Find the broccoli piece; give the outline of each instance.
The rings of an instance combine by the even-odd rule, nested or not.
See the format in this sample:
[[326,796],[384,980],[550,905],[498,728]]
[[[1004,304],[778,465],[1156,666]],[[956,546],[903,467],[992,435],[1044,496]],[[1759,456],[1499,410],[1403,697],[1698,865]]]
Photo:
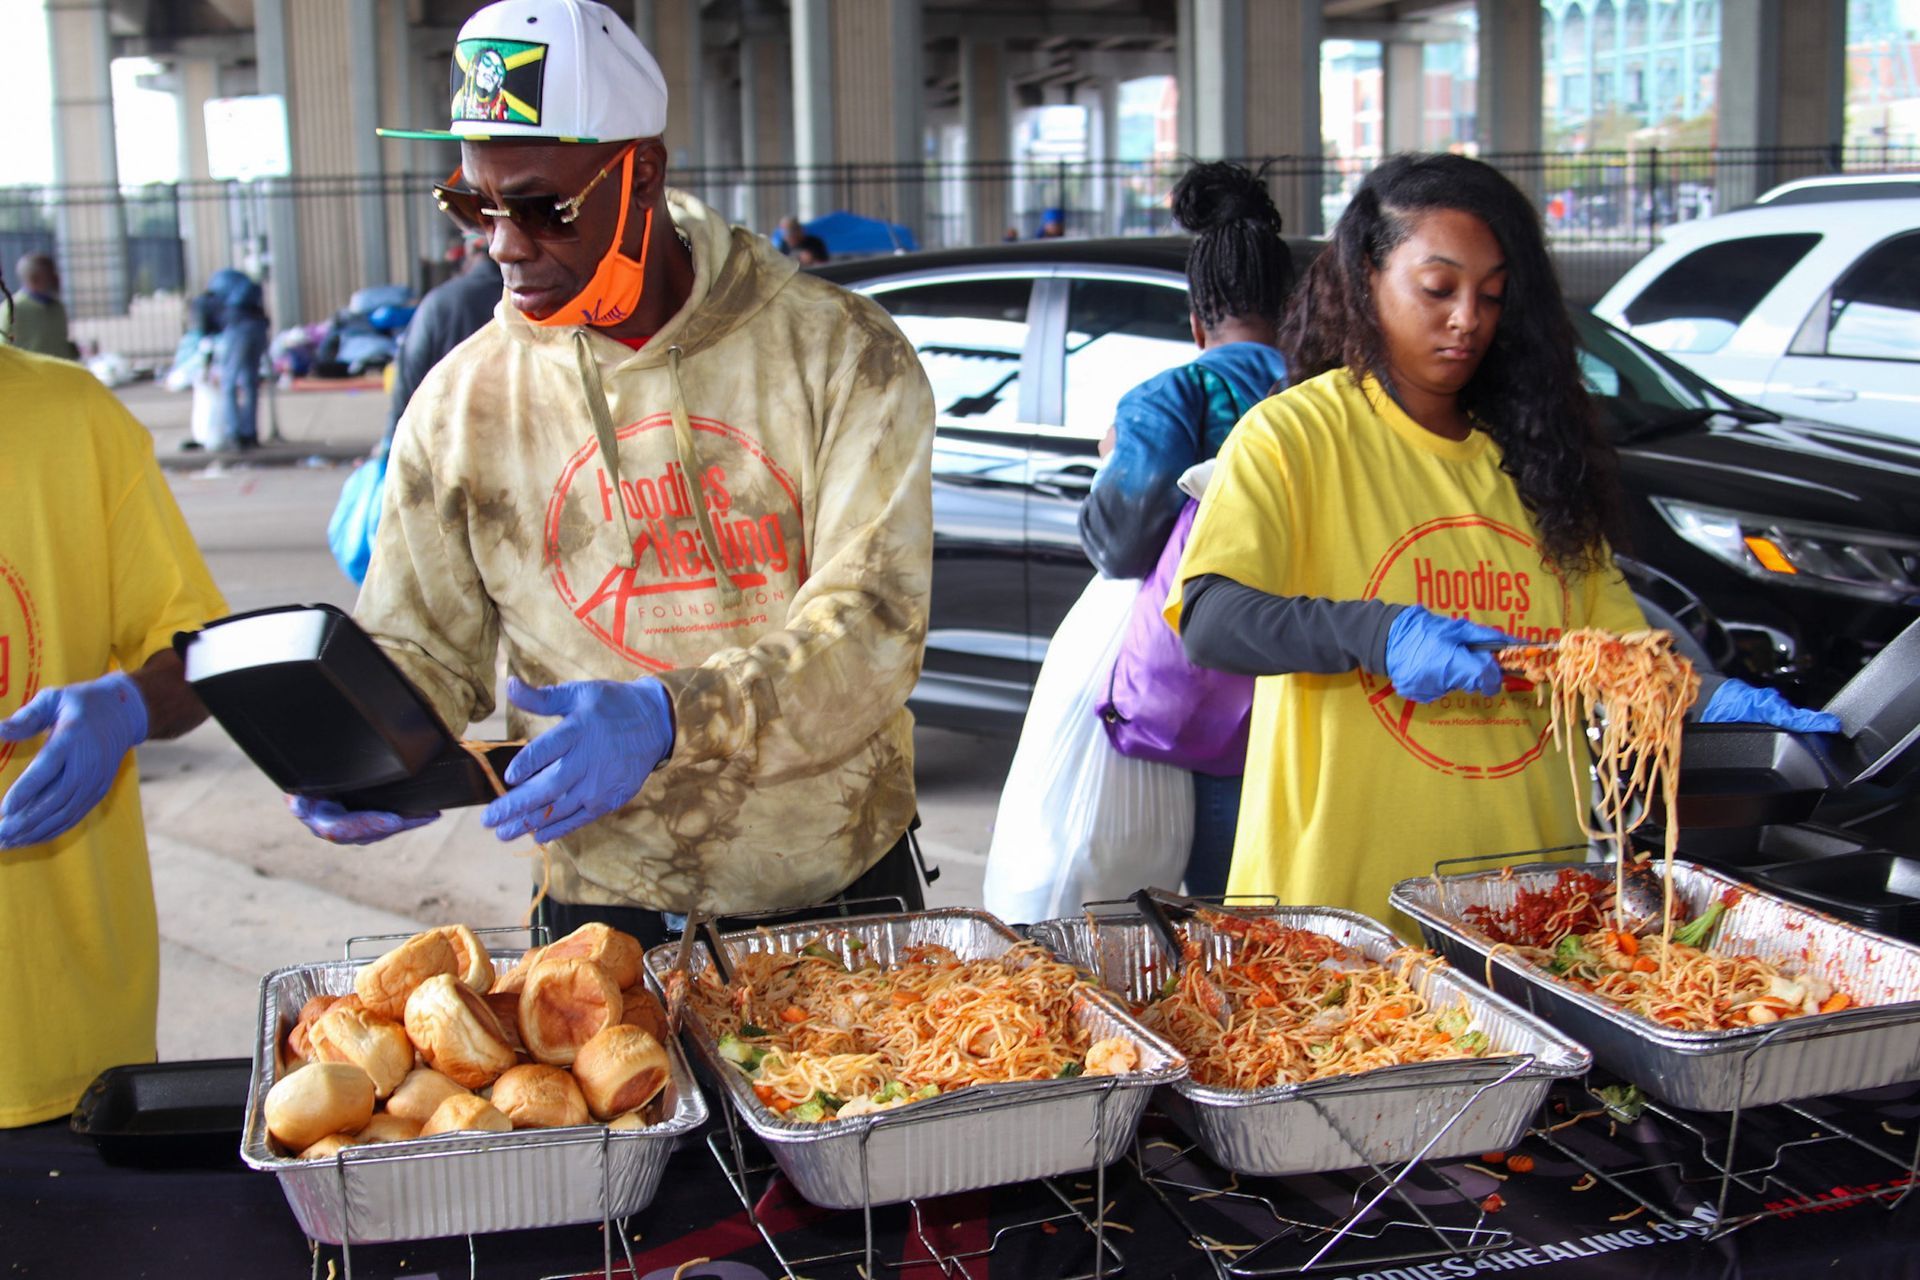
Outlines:
[[914,1090],[910,1097],[910,1101],[924,1101],[939,1096],[941,1091],[937,1085],[928,1083]]
[[1610,1119],[1625,1123],[1632,1123],[1640,1118],[1646,1107],[1646,1097],[1637,1086],[1630,1084],[1618,1084],[1601,1087],[1592,1091],[1594,1096],[1602,1105]]
[[837,1112],[846,1105],[845,1100],[817,1089],[811,1098],[788,1111],[785,1118],[794,1121],[815,1123],[834,1119]]
[[1350,985],[1348,981],[1342,980],[1334,985],[1320,1003],[1321,1008],[1330,1008],[1344,1004],[1348,997]]
[[752,1039],[764,1039],[770,1036],[769,1032],[755,1024],[743,1022],[740,1026],[738,1033],[740,1037]]
[[1725,902],[1716,899],[1698,918],[1674,930],[1673,940],[1677,943],[1698,949],[1705,947],[1708,939],[1714,932],[1726,911]]
[[1471,1023],[1471,1016],[1465,1008],[1454,1008],[1438,1015],[1435,1020],[1436,1030],[1443,1034],[1456,1037],[1467,1031]]
[[824,944],[818,940],[814,940],[803,946],[800,951],[800,955],[824,961],[831,964],[837,968],[845,968],[841,961],[840,957]]
[[768,1051],[746,1043],[735,1034],[729,1033],[722,1036],[717,1046],[720,1056],[733,1063],[749,1074],[754,1074]]
[[872,1101],[877,1104],[888,1103],[905,1096],[905,1091],[897,1081],[889,1080],[873,1093]]
[[1056,1077],[1062,1079],[1077,1077],[1083,1074],[1084,1070],[1083,1064],[1077,1061],[1069,1060],[1060,1067]]
[[1600,961],[1597,955],[1585,947],[1578,936],[1571,934],[1561,939],[1555,950],[1555,955],[1549,969],[1556,974],[1565,974],[1579,967],[1593,968],[1599,965]]
[[1464,1052],[1476,1056],[1484,1055],[1490,1048],[1490,1040],[1486,1033],[1479,1031],[1471,1031],[1455,1038],[1455,1045]]

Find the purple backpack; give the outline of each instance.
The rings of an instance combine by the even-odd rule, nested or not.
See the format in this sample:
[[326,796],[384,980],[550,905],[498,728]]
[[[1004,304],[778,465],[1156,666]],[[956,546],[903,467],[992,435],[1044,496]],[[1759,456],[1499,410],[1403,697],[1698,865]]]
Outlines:
[[1186,659],[1180,638],[1161,613],[1200,504],[1190,499],[1181,511],[1153,572],[1148,576],[1136,598],[1099,713],[1112,746],[1120,755],[1173,765],[1187,771],[1233,777],[1244,772],[1255,678],[1196,667]]

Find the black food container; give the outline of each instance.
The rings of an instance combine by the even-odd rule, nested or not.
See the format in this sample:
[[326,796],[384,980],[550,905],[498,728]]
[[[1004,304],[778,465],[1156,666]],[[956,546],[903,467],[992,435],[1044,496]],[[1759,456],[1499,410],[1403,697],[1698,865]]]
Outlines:
[[83,1094],[70,1119],[71,1130],[92,1140],[107,1163],[152,1168],[238,1166],[252,1068],[251,1059],[238,1058],[118,1066],[101,1073]]
[[[329,605],[280,607],[236,615],[174,638],[188,680],[218,722],[262,771],[286,793],[336,800],[349,809],[384,810],[410,816],[484,802],[496,795],[486,769],[451,733],[426,698],[348,615]],[[514,744],[486,747],[486,759],[498,775],[518,749]]]

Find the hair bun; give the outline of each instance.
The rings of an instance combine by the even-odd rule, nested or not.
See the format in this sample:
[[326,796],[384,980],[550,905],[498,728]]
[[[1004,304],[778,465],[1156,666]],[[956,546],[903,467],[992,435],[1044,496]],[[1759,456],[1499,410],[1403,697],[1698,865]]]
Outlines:
[[1236,223],[1251,223],[1271,229],[1277,235],[1281,229],[1281,217],[1262,178],[1243,166],[1224,161],[1196,164],[1176,183],[1171,195],[1172,214],[1179,225],[1191,233],[1202,234]]

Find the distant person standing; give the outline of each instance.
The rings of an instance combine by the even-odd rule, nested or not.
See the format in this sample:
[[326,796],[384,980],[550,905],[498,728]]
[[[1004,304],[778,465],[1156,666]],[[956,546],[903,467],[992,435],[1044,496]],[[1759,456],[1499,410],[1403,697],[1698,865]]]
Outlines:
[[215,361],[227,411],[227,447],[246,451],[258,446],[257,413],[261,363],[268,351],[268,319],[264,309],[264,295],[258,283],[235,271],[219,294],[221,327],[215,342]]
[[79,352],[70,337],[67,313],[59,296],[60,280],[56,264],[50,255],[35,253],[22,256],[17,265],[17,274],[23,286],[19,294],[0,302],[5,318],[0,330],[6,341],[24,350],[65,359],[77,359]]
[[406,329],[395,364],[389,421],[382,445],[383,450],[391,445],[395,429],[413,394],[427,373],[446,355],[491,319],[504,293],[503,272],[487,252],[487,237],[479,232],[466,233],[461,273],[431,289],[420,303]]

